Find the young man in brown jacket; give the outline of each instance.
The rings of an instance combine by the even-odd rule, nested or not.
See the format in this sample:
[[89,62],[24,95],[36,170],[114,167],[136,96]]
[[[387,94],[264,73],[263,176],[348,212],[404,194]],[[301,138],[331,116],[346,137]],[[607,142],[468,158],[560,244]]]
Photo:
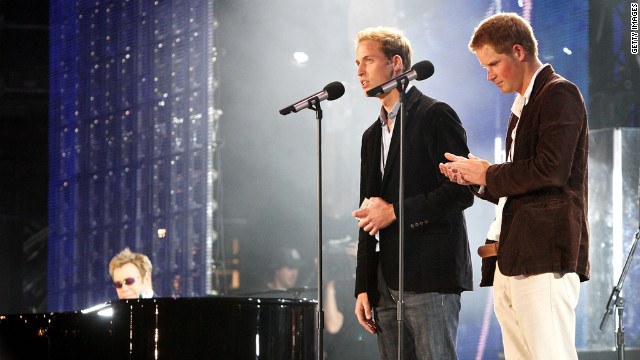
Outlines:
[[581,93],[575,85],[557,74],[549,64],[542,65],[537,55],[537,43],[529,23],[518,15],[502,13],[492,16],[483,21],[474,32],[469,47],[477,56],[481,65],[487,69],[487,80],[495,83],[503,93],[518,93],[512,108],[506,139],[507,162],[493,165],[470,154],[468,158],[446,153],[449,163],[439,165],[441,172],[459,184],[468,185],[477,196],[498,204],[497,215],[487,235],[487,244],[478,249],[483,261],[481,286],[494,286],[495,312],[501,325],[506,359],[577,359],[575,344],[575,310],[578,300],[580,282],[589,279],[587,206],[588,182],[587,169],[588,147],[588,128],[586,110]]

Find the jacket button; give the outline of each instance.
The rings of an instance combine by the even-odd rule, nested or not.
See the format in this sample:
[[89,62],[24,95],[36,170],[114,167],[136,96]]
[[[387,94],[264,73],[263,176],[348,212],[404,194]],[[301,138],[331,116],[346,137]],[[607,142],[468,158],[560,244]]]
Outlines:
[[422,221],[421,220],[420,225],[424,225],[424,222]]
[[414,224],[410,224],[410,228],[414,229],[412,228],[414,228]]

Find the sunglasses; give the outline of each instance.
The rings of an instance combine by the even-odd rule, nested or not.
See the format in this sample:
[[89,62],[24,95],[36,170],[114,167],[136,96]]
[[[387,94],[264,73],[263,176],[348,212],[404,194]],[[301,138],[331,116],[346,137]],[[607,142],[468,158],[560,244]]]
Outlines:
[[120,281],[114,282],[114,284],[115,288],[120,289],[124,285],[130,286],[136,282],[136,278],[132,277],[130,277],[125,279],[121,283]]

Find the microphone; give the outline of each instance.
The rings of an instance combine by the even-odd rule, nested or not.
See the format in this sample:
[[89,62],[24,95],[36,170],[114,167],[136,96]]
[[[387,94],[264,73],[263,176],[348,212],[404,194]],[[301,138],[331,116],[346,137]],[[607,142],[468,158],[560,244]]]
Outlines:
[[418,80],[418,81],[426,79],[430,77],[434,74],[434,67],[432,63],[428,60],[424,60],[415,64],[410,71],[408,71],[395,78],[392,79],[366,92],[367,96],[373,96],[384,93],[387,93],[394,89],[398,87],[398,80],[406,80],[407,82],[413,80]]
[[311,102],[314,98],[318,98],[318,102],[325,100],[334,100],[340,98],[345,92],[345,88],[343,84],[339,81],[335,81],[330,83],[323,88],[323,90],[287,107],[284,108],[279,111],[281,115],[286,115],[292,112],[297,112],[304,109],[309,108]]

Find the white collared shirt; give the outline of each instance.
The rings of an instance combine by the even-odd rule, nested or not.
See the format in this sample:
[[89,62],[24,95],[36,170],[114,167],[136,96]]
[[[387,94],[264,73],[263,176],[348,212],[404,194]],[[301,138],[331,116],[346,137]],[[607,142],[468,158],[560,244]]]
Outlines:
[[[389,113],[387,114],[383,105],[381,108],[379,118],[382,128],[382,139],[381,161],[380,165],[381,175],[384,176],[384,169],[386,165],[390,144],[395,126],[395,121],[399,111],[400,105],[400,101],[398,99]],[[409,89],[413,86],[410,83],[405,90],[405,96]],[[387,125],[388,123],[388,119],[392,125],[390,131]]]
[[[389,113],[387,114],[385,109],[383,106],[381,109],[379,118],[382,129],[381,150],[381,159],[380,166],[381,176],[384,176],[384,172],[388,156],[389,149],[392,136],[395,129],[395,122],[399,108],[399,102],[398,100]],[[389,129],[388,122],[392,123],[391,130]]]
[[[381,151],[381,160],[380,165],[381,177],[384,177],[384,173],[391,141],[395,127],[396,120],[400,107],[400,100],[398,99],[389,113],[387,113],[383,105],[381,108],[379,118],[380,124],[382,128]],[[376,252],[379,252],[379,232],[376,232],[375,237],[378,242],[376,245]],[[405,97],[412,85],[410,83],[405,90]],[[392,125],[389,131],[388,119]]]
[[[512,138],[510,150],[507,157],[506,162],[511,162],[514,154],[516,133],[519,124],[519,118],[521,117],[524,106],[528,104],[535,81],[536,77],[542,69],[550,64],[544,64],[538,68],[532,78],[530,83],[525,91],[524,95],[517,94],[511,109],[511,112],[518,118],[518,122],[515,126],[511,134],[511,138]],[[502,215],[505,203],[506,203],[507,197],[501,197],[496,207],[496,216],[490,227],[486,238],[489,240],[499,241],[502,222]]]

